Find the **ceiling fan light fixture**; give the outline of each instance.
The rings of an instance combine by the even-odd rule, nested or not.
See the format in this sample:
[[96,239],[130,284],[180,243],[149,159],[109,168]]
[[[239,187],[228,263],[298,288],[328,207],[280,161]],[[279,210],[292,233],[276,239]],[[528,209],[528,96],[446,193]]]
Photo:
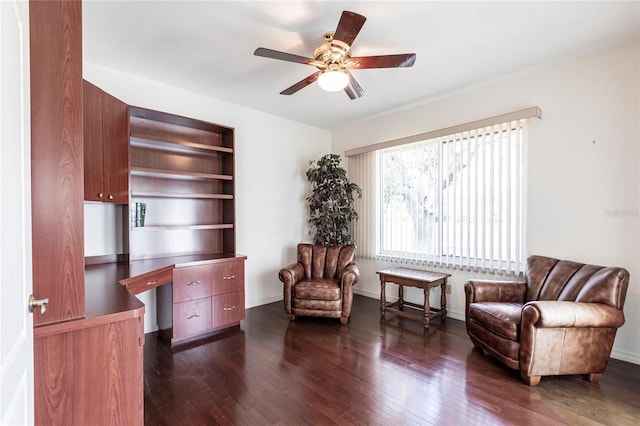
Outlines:
[[349,83],[349,77],[346,71],[329,69],[321,73],[317,81],[319,86],[324,90],[330,92],[337,92],[343,90]]
[[366,94],[349,70],[358,69],[401,68],[414,66],[416,53],[352,57],[350,48],[367,19],[363,16],[351,11],[343,11],[335,31],[330,31],[324,34],[324,43],[315,49],[312,58],[261,47],[255,50],[254,55],[274,59],[307,65],[317,68],[315,72],[279,93],[283,95],[291,95],[317,81],[321,89],[331,92],[344,91],[352,101]]

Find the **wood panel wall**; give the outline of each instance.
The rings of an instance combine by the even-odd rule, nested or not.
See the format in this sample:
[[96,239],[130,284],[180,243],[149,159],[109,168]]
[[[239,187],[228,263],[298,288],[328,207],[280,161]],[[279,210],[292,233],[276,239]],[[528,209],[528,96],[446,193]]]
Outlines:
[[49,303],[44,314],[34,313],[34,324],[39,325],[84,317],[85,313],[84,280],[83,170],[82,93],[82,46],[81,1],[30,1],[31,117],[31,145],[33,272],[33,293],[36,298],[49,298]]
[[40,361],[35,376],[35,425],[89,425],[102,424],[130,426],[143,424],[143,375],[142,366],[143,346],[139,343],[142,333],[141,317],[127,320],[34,338],[34,357]]

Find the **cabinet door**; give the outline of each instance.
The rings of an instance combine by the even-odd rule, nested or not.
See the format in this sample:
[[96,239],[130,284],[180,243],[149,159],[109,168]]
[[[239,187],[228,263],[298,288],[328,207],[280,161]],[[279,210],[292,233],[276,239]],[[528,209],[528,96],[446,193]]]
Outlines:
[[125,103],[110,95],[95,85],[83,80],[83,121],[84,129],[83,133],[85,155],[84,160],[84,200],[89,201],[103,201],[113,203],[128,204],[128,180],[129,162],[128,158],[129,134],[128,122],[129,118],[128,107]]
[[176,268],[173,273],[173,302],[176,303],[211,296],[212,269],[211,265],[204,265],[202,266],[197,266],[180,268]]
[[103,168],[103,151],[102,142],[103,138],[102,127],[102,90],[87,81],[83,80],[83,122],[84,160],[84,201],[104,201]]
[[143,405],[143,331],[142,317],[134,318],[41,337],[36,336],[34,340],[35,398],[35,424],[84,425],[111,424],[130,425],[143,425]]
[[213,276],[212,295],[221,294],[244,290],[244,261],[232,261],[230,262],[225,262],[212,265],[213,269]]
[[129,127],[128,123],[129,117],[128,106],[123,102],[105,92],[102,92],[102,141],[103,175],[105,201],[113,203],[128,204],[128,183],[129,161],[128,153],[129,141]]
[[217,295],[212,297],[212,324],[214,329],[225,327],[225,326],[240,322],[245,317],[244,292],[242,291],[235,292]]
[[211,297],[173,304],[173,335],[172,342],[178,340],[201,334],[210,330],[211,326]]

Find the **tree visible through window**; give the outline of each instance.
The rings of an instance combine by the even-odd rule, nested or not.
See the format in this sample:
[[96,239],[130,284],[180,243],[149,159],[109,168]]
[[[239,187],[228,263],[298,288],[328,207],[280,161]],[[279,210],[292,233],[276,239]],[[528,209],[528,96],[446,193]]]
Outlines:
[[379,150],[380,201],[380,220],[379,239],[380,256],[402,258],[434,264],[452,265],[473,268],[487,268],[511,271],[518,268],[523,255],[523,130],[521,122],[517,121],[440,138]]

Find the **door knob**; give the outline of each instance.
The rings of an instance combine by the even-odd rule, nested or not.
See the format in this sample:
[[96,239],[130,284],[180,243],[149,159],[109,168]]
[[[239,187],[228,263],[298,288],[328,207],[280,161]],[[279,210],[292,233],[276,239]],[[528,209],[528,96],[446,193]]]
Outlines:
[[43,314],[46,312],[46,306],[49,302],[48,298],[39,299],[35,299],[32,293],[29,297],[29,312],[33,313],[34,309],[39,306],[40,308],[40,313]]

